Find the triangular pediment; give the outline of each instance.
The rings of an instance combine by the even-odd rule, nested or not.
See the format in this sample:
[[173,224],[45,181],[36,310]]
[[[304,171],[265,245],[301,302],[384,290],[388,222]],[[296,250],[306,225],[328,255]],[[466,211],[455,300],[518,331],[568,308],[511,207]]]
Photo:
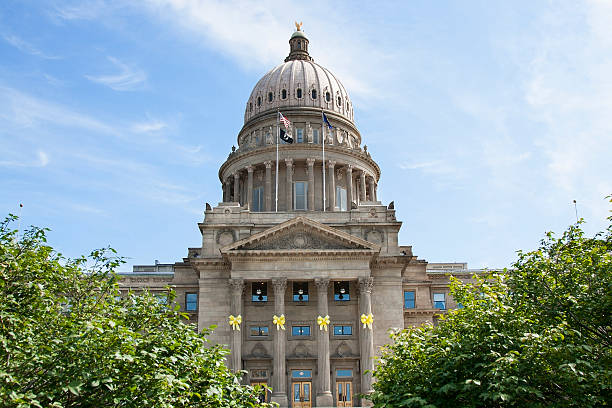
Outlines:
[[222,253],[227,254],[247,251],[251,252],[270,251],[357,251],[378,252],[380,247],[367,241],[351,235],[332,227],[314,221],[304,217],[297,217],[283,223],[221,248]]

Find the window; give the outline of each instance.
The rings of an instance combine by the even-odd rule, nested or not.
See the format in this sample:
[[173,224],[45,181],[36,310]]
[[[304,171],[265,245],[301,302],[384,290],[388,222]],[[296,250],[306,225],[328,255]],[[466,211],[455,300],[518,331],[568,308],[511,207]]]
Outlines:
[[308,289],[308,283],[306,282],[294,282],[293,285],[293,301],[296,302],[306,302],[309,300]]
[[269,335],[269,328],[266,326],[250,326],[250,336],[253,337],[268,337]]
[[263,187],[258,187],[253,189],[253,206],[252,211],[256,212],[260,212],[264,210],[264,194]]
[[312,371],[310,370],[292,370],[292,378],[311,378],[312,376]]
[[414,309],[415,307],[415,291],[404,291],[404,308],[409,309]]
[[261,97],[258,97],[257,100],[257,105],[258,107],[261,106]]
[[186,297],[185,302],[187,311],[196,311],[197,309],[198,297],[197,293],[186,293]]
[[296,92],[296,97],[299,99],[303,98],[302,97],[302,89],[300,88],[298,88]]
[[337,98],[337,103],[338,107],[341,107],[342,105],[342,99],[339,95]]
[[273,101],[273,94],[274,93],[270,92],[268,94],[268,101],[271,102]]
[[252,284],[252,301],[255,302],[267,302],[268,299],[267,294],[267,283],[265,282],[255,282],[253,283]]
[[325,94],[325,98],[327,102],[330,102],[331,100],[331,96],[330,92],[326,92]]
[[349,103],[347,100],[346,107],[347,113],[349,111],[350,107]]
[[306,201],[308,186],[308,182],[294,182],[294,202],[295,210],[307,210],[307,201]]
[[311,91],[311,95],[312,99],[317,99],[317,93],[316,89],[312,89]]
[[337,370],[336,371],[336,377],[352,377],[353,375],[353,373],[351,369],[339,369]]
[[347,211],[347,191],[346,189],[339,186],[337,186],[336,189],[336,205],[339,209],[341,211]]
[[350,299],[349,286],[349,282],[347,281],[337,281],[339,282],[334,282],[334,300],[337,301],[349,301]]
[[310,326],[292,326],[292,336],[310,336],[311,331],[310,330]]
[[253,110],[253,105],[251,101],[249,104],[249,109],[251,113]]
[[165,293],[157,293],[159,294],[154,294],[154,296],[159,304],[165,305],[168,304],[168,295]]
[[317,129],[313,129],[313,143],[318,144],[319,142],[319,130]]
[[301,128],[296,128],[296,135],[297,143],[303,143],[303,138],[304,130]]
[[283,100],[287,98],[287,90],[285,89],[284,88],[281,92],[281,97]]
[[348,325],[334,325],[334,335],[337,336],[347,336],[352,335],[352,326]]
[[446,309],[445,294],[446,293],[435,293],[433,294],[434,308],[444,310]]

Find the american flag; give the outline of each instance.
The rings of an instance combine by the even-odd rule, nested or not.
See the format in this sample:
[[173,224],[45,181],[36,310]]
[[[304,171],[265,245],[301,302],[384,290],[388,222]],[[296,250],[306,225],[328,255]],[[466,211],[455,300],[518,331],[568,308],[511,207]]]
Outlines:
[[291,124],[291,122],[286,118],[279,112],[280,120],[284,125],[287,131],[288,129],[289,131]]

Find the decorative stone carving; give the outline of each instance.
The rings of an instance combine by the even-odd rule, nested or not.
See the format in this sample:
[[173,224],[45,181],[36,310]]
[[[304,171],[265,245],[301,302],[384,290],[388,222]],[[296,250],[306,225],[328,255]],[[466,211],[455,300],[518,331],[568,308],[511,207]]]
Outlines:
[[342,144],[344,140],[344,131],[339,129],[336,129],[336,139],[339,145],[343,145]]
[[268,160],[269,161],[265,161],[264,164],[267,169],[270,169],[272,166],[272,161]]
[[311,356],[307,346],[304,344],[300,342],[301,343],[298,343],[294,349],[293,353],[293,357],[300,358],[310,358]]
[[306,128],[307,142],[309,143],[313,143],[313,130],[309,122],[306,123]]
[[287,283],[287,278],[274,278],[276,279],[272,279],[272,283],[274,290],[275,297],[276,296],[283,296],[286,289]]
[[336,178],[339,182],[341,180],[344,174],[344,172],[342,168],[338,168],[336,171]]
[[360,293],[370,293],[371,295],[373,288],[373,277],[367,277],[363,278],[359,278],[359,289]]
[[244,294],[243,293],[245,288],[245,283],[243,279],[229,279],[229,284],[231,288],[232,292],[235,296]]
[[234,231],[225,229],[227,230],[222,230],[217,232],[216,241],[220,246],[225,246],[230,244],[234,242],[235,238]]
[[331,279],[325,278],[319,278],[315,279],[315,284],[317,288],[318,293],[319,291],[326,292],[329,286],[330,280]]
[[377,244],[381,244],[382,243],[384,238],[384,234],[380,231],[376,230],[368,230],[365,235],[365,239],[370,242]]
[[342,341],[337,347],[335,352],[336,356],[341,357],[348,357],[352,356],[352,351],[347,342],[346,341]]
[[246,250],[262,250],[285,249],[356,249],[355,247],[351,247],[339,241],[332,240],[332,239],[308,232],[305,230],[298,230],[276,236],[271,239],[260,242],[240,248]]
[[264,345],[260,342],[257,342],[254,346],[251,352],[252,357],[265,358],[269,358],[270,356]]

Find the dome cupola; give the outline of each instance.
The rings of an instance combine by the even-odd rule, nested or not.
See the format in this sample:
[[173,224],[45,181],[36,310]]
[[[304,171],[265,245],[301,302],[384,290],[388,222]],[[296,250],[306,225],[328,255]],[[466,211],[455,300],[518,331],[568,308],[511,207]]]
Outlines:
[[313,59],[309,55],[308,51],[308,47],[309,41],[301,29],[302,23],[295,22],[296,30],[292,35],[289,41],[290,47],[290,53],[284,61],[287,62],[293,60],[303,60],[312,61]]

